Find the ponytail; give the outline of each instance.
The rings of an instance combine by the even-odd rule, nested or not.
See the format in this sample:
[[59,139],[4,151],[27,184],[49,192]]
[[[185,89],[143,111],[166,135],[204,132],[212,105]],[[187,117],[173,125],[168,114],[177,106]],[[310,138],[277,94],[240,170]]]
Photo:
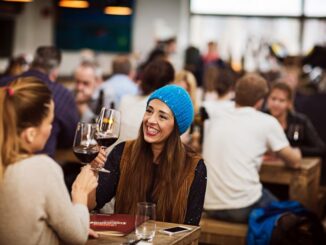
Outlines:
[[36,78],[32,77],[25,77],[23,78],[19,78],[6,87],[0,88],[0,150],[1,148],[0,157],[0,182],[3,178],[4,173],[7,166],[16,162],[22,157],[23,149],[20,140],[20,135],[23,130],[29,127],[38,126],[42,123],[43,119],[49,114],[49,105],[51,102],[51,93],[47,86]]

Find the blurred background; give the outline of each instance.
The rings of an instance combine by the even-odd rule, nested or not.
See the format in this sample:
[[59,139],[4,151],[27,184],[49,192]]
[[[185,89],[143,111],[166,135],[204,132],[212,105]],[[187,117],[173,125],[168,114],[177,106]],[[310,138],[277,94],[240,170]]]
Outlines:
[[280,59],[287,57],[297,57],[309,55],[315,46],[325,46],[326,40],[326,0],[275,0],[271,1],[259,0],[193,0],[87,0],[83,1],[65,0],[1,0],[0,5],[0,72],[4,71],[8,63],[8,58],[23,55],[31,60],[34,52],[39,45],[54,45],[63,50],[63,57],[59,75],[70,76],[83,55],[88,55],[88,51],[92,50],[105,75],[110,74],[111,60],[114,54],[121,53],[132,53],[133,61],[138,64],[145,60],[148,54],[154,47],[158,41],[176,37],[176,48],[171,54],[171,59],[176,69],[180,69],[184,64],[185,49],[191,45],[197,47],[203,54],[206,50],[208,41],[213,41],[217,43],[219,56],[224,60],[229,61],[232,67],[236,70],[244,69],[248,71],[258,70],[265,71],[273,69],[274,63],[268,58],[270,51]]

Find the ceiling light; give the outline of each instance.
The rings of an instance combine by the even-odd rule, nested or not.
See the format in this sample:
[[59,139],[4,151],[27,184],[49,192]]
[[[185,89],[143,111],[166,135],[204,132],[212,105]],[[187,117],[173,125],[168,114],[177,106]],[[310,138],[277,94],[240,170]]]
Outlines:
[[117,15],[131,15],[132,13],[132,9],[128,7],[113,6],[109,6],[107,7],[106,7],[104,11],[106,13],[104,14]]
[[88,1],[82,0],[62,0],[59,2],[59,6],[61,7],[72,8],[88,8],[89,6],[89,5]]
[[27,2],[31,2],[34,0],[4,0],[2,1],[9,2],[21,2],[19,3]]

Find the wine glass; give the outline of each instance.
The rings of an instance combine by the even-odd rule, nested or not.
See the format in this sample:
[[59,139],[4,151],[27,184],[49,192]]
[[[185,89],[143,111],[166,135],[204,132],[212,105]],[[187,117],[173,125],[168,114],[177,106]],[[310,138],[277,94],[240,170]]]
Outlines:
[[120,112],[117,110],[104,107],[101,110],[99,117],[98,116],[97,129],[95,135],[96,140],[101,147],[106,148],[107,148],[114,144],[118,139],[120,135]]
[[96,124],[90,123],[79,122],[76,129],[73,145],[73,151],[76,156],[81,162],[81,163],[85,165],[89,163],[95,159],[99,152],[100,148],[96,140],[95,141]]
[[290,124],[288,129],[287,136],[287,137],[289,141],[291,146],[297,147],[300,146],[302,140],[303,134],[303,130],[302,125],[298,124]]

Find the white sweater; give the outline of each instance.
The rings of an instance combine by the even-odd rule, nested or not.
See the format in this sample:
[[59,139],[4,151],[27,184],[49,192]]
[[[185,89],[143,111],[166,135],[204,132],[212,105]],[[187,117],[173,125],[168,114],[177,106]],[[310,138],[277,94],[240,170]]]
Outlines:
[[81,204],[73,205],[71,201],[63,179],[63,174],[60,166],[47,156],[43,155],[37,155],[11,165],[6,169],[3,181],[0,185],[0,244],[12,245],[21,244],[45,244],[49,245],[62,243],[69,244],[84,244],[88,239],[89,216],[87,207]]

